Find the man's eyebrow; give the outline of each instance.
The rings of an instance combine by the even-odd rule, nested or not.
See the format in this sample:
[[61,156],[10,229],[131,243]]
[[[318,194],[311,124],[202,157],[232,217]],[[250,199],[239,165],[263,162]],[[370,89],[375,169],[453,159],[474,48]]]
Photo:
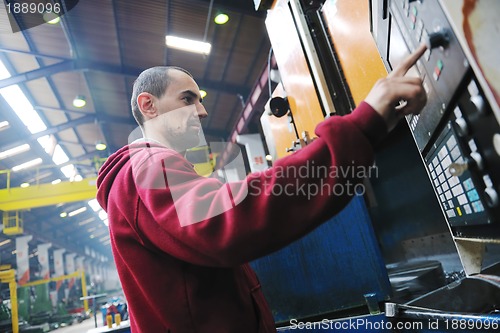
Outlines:
[[193,91],[191,90],[184,90],[186,91],[182,91],[181,94],[186,94],[194,98],[199,98],[200,103],[204,100],[197,94]]

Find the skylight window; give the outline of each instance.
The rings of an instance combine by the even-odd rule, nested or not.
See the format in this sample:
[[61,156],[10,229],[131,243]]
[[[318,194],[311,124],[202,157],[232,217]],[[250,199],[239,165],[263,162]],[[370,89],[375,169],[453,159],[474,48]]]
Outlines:
[[77,173],[76,174],[76,169],[74,165],[70,164],[60,168],[61,172],[69,179],[74,179]]
[[100,210],[101,208],[98,202],[97,203],[97,199],[93,199],[89,201],[88,200],[88,205],[91,207],[94,212],[96,212]]
[[68,162],[69,160],[68,156],[65,154],[60,145],[57,144],[55,147],[53,157],[52,155],[52,159],[56,165],[59,165]]
[[99,211],[98,216],[99,214],[99,217],[102,221],[108,218],[107,214],[104,210],[100,210],[102,211]]
[[6,68],[1,60],[0,61],[0,80],[3,79],[9,78],[11,76],[7,69]]
[[[7,87],[0,89],[0,93],[29,131],[33,134],[41,132],[48,128],[37,112],[19,87],[18,85],[12,85]],[[37,140],[42,147],[52,159],[56,165],[60,165],[69,161],[69,158],[61,147],[56,141],[53,136],[43,136]],[[61,168],[61,172],[70,180],[81,179],[81,178],[73,164]],[[0,59],[0,80],[11,77],[9,72]],[[35,165],[42,163],[42,159],[38,158],[13,168],[14,171],[33,166],[29,163],[35,163],[32,161],[41,161]],[[1,156],[8,151],[0,152]],[[26,167],[21,167],[25,165],[29,165]],[[28,144],[27,149],[30,148]]]
[[47,127],[26,97],[19,87],[18,85],[13,85],[0,89],[0,93],[7,102],[11,107],[16,114],[26,126],[32,134],[40,132],[47,129]]

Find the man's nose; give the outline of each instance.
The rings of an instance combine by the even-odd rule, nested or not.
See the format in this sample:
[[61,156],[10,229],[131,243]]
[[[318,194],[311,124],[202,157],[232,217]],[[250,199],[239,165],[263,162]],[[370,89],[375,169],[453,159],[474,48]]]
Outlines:
[[196,108],[197,114],[200,119],[206,118],[208,115],[208,114],[205,108],[202,104],[198,104]]

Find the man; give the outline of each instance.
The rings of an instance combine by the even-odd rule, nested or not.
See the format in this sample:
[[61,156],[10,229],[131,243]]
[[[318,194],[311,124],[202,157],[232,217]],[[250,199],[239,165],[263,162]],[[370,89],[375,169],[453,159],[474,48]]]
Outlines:
[[[251,174],[243,181],[231,184],[223,184],[217,180],[198,176],[182,154],[187,148],[197,145],[200,127],[199,118],[207,117],[197,84],[188,72],[176,67],[157,67],[144,71],[134,83],[132,109],[144,136],[113,154],[99,171],[97,199],[108,214],[112,248],[125,295],[129,304],[132,332],[155,333],[166,332],[239,333],[276,332],[274,321],[261,291],[259,281],[246,262],[272,252],[303,236],[341,210],[352,198],[325,193],[309,198],[300,191],[290,191],[303,185],[342,186],[348,183],[357,184],[362,181],[349,174],[347,178],[316,175],[306,179],[292,179],[277,171],[286,168],[298,168],[308,165],[343,168],[354,165],[369,168],[373,163],[373,147],[405,114],[418,113],[427,102],[421,79],[404,76],[426,49],[422,45],[386,78],[378,81],[366,98],[351,114],[341,117],[334,116],[317,125],[317,139],[301,150],[276,162],[273,167],[263,172]],[[290,195],[275,195],[269,188],[269,184],[288,188]]]

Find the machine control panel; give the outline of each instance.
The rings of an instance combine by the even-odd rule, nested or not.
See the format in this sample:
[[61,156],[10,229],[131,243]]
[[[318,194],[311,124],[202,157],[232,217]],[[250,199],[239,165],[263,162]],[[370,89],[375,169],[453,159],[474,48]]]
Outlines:
[[407,122],[425,165],[431,182],[446,219],[455,237],[476,238],[500,238],[500,155],[497,150],[500,127],[483,90],[489,88],[480,85],[480,73],[476,73],[471,67],[463,49],[439,1],[379,0],[372,0],[372,32],[387,69],[391,70],[421,43],[427,43],[428,50],[408,74],[421,77],[428,96],[428,103],[419,115],[407,115]]
[[454,96],[455,92],[469,70],[469,66],[465,56],[446,18],[437,1],[413,2],[406,0],[399,1],[390,1],[390,18],[387,62],[386,66],[390,69],[394,68],[406,55],[420,44],[425,43],[429,48],[410,75],[420,76],[424,81],[424,86],[428,94],[428,103],[426,109],[419,115],[406,117],[413,133],[417,146],[421,152],[429,149],[428,145]]

